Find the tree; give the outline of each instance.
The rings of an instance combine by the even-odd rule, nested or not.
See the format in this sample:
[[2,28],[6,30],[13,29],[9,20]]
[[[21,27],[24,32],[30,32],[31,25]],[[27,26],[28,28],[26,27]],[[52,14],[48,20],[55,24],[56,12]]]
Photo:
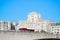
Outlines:
[[42,30],[41,29],[41,33],[46,33],[46,31]]

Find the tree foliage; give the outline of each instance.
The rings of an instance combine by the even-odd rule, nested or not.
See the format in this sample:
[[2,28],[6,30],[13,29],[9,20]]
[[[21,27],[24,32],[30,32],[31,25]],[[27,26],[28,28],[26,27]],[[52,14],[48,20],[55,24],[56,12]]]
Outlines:
[[41,33],[46,33],[46,31],[42,30],[41,29]]

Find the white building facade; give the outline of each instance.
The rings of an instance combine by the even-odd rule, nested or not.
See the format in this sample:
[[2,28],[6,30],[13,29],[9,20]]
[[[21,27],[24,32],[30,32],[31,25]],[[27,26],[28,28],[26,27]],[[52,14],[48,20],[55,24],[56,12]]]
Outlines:
[[30,14],[29,12],[28,19],[26,20],[21,20],[18,26],[17,25],[17,30],[19,30],[19,28],[25,28],[30,29],[34,29],[34,31],[39,31],[39,33],[42,29],[43,30],[47,32],[48,32],[48,27],[51,21],[42,19],[39,13],[35,12],[31,12]]
[[0,20],[0,30],[6,30],[4,31],[9,30],[10,30],[11,24],[10,22]]
[[15,30],[16,24],[18,23],[14,22],[6,21],[0,20],[0,30],[5,31]]
[[48,20],[42,19],[40,14],[37,12],[32,12],[28,14],[28,19],[26,20],[21,20],[19,23],[19,24],[15,22],[6,21],[0,20],[0,30],[5,30],[3,31],[12,30],[21,31],[18,29],[22,28],[33,29],[36,33],[36,31],[41,32],[41,30],[45,30],[44,31],[49,33],[58,34],[56,33],[60,34],[60,23],[57,23],[57,26],[56,23],[57,22],[55,22]]
[[56,34],[60,34],[60,24],[59,24],[55,22],[53,23],[51,23],[50,29],[50,33]]

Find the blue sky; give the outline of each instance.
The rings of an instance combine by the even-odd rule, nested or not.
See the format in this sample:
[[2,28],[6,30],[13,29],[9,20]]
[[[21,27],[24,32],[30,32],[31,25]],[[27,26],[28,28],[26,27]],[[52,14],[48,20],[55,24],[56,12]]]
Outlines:
[[0,0],[0,20],[6,20],[10,21],[14,22],[12,21],[19,22],[21,20],[27,20],[27,15],[31,12],[35,11],[40,13],[42,18],[45,19],[52,20],[53,21],[60,22],[60,0]]

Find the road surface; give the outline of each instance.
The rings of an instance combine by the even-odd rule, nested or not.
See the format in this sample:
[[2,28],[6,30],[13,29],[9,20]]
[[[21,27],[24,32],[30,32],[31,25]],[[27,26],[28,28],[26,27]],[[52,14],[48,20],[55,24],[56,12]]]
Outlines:
[[31,40],[43,38],[56,38],[56,35],[44,33],[40,33],[30,32],[0,32],[0,40]]

